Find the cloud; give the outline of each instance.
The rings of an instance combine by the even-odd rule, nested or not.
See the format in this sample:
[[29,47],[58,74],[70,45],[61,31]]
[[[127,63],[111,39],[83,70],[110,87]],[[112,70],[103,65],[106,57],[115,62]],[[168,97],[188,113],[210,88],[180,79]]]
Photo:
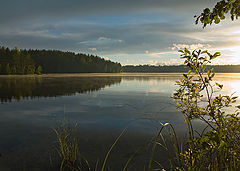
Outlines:
[[211,48],[211,45],[207,44],[203,44],[200,43],[196,44],[173,44],[173,47],[170,49],[174,50],[178,50],[186,48],[190,50],[204,49],[208,49]]
[[147,62],[151,65],[157,65],[159,62],[156,60],[150,60]]
[[165,56],[166,55],[171,55],[175,54],[173,55],[178,54],[177,51],[171,50],[169,51],[165,51],[157,52],[149,53],[149,56],[152,57],[157,58],[161,58]]
[[117,42],[122,43],[123,41],[124,40],[119,40],[121,39],[117,40]]
[[92,51],[96,51],[98,49],[96,48],[87,48]]
[[[230,48],[234,46],[240,46],[240,35],[236,30],[240,29],[238,22],[232,22],[227,20],[216,26],[213,25],[204,29],[199,26],[195,26],[193,16],[200,13],[203,8],[213,6],[218,0],[181,0],[162,1],[160,0],[124,0],[120,1],[116,0],[68,0],[43,0],[39,1],[25,0],[10,0],[1,2],[0,11],[0,45],[11,47],[47,49],[55,49],[86,53],[93,53],[100,56],[107,56],[109,59],[125,63],[127,57],[129,63],[149,63],[149,61],[168,62],[176,62],[172,59],[178,57],[177,52],[178,49],[186,47],[191,50],[200,48],[214,50],[226,48]],[[235,51],[221,50],[227,55],[236,55]]]
[[110,59],[107,57],[103,57],[103,59],[108,60]]
[[112,39],[104,37],[100,37],[96,40],[101,41],[110,40]]
[[171,60],[160,62],[159,61],[158,65],[182,65],[183,63],[183,61],[179,59],[169,59]]
[[38,20],[42,18],[55,19],[72,16],[95,15],[100,16],[107,15],[128,14],[153,11],[154,12],[165,11],[169,11],[174,14],[177,11],[185,12],[187,11],[193,13],[194,9],[198,9],[202,10],[203,7],[210,6],[214,4],[216,0],[212,1],[204,0],[181,0],[183,1],[175,0],[168,1],[154,0],[120,0],[122,1],[116,0],[87,0],[89,1],[83,0],[45,0],[38,1],[26,0],[10,0],[1,2],[0,11],[0,21],[6,23],[19,21],[19,19],[36,19]]

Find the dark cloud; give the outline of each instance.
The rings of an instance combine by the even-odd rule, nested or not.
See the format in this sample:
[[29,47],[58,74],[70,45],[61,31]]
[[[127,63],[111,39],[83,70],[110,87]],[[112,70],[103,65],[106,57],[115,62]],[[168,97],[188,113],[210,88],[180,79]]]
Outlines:
[[[184,26],[177,23],[154,23],[150,24],[129,24],[121,25],[121,27],[104,26],[98,25],[90,26],[86,27],[78,26],[66,26],[66,28],[61,26],[49,26],[49,25],[38,27],[39,28],[34,27],[31,29],[26,29],[23,31],[18,31],[5,35],[0,33],[0,41],[3,45],[12,46],[17,46],[21,48],[50,48],[66,50],[81,51],[86,52],[90,48],[96,48],[100,52],[105,54],[114,53],[119,53],[123,52],[128,53],[135,53],[144,52],[144,49],[151,49],[152,51],[161,50],[166,50],[166,48],[171,47],[173,42],[175,42],[178,40],[183,40],[182,36],[177,34],[184,30]],[[98,40],[102,37],[105,40]],[[175,29],[177,26],[179,30]]]
[[[11,47],[47,49],[57,49],[67,51],[94,53],[101,55],[118,54],[145,54],[146,51],[155,52],[164,52],[169,51],[174,44],[197,44],[195,43],[209,44],[217,46],[224,46],[224,44],[233,44],[231,37],[227,37],[224,41],[215,38],[222,34],[221,30],[215,30],[216,32],[212,33],[211,29],[202,29],[200,25],[195,26],[193,16],[200,13],[203,8],[213,6],[217,0],[6,0],[1,2],[0,11],[0,45]],[[225,28],[233,26],[231,25],[226,25]]]
[[0,11],[0,22],[2,23],[9,22],[7,23],[15,22],[19,22],[19,19],[30,19],[49,18],[53,18],[58,19],[62,17],[65,17],[79,14],[80,17],[86,15],[111,15],[136,13],[145,12],[152,12],[167,11],[170,13],[175,13],[176,11],[180,11],[184,13],[189,12],[193,13],[193,10],[200,9],[199,11],[204,7],[214,4],[217,0],[152,0],[5,0],[1,2]]

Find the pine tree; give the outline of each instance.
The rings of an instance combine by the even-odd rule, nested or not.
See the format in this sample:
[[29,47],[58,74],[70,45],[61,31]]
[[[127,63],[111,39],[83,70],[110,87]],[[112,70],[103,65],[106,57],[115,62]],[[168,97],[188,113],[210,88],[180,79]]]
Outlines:
[[9,63],[8,62],[5,68],[5,72],[7,75],[11,74],[11,71]]
[[39,65],[36,70],[36,74],[41,75],[42,69],[41,65],[40,67]]

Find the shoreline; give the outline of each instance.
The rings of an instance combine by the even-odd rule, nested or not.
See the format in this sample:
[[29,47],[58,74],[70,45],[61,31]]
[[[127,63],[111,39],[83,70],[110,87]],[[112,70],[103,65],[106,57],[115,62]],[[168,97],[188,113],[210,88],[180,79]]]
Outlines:
[[[62,77],[181,77],[183,73],[136,73],[130,73],[126,72],[124,73],[55,73],[47,74],[35,75],[37,74],[31,75],[0,75],[0,78],[6,78],[17,77],[21,78],[28,77],[55,77],[53,78]],[[240,73],[216,73],[216,76],[221,76],[230,77],[235,76],[240,78]]]

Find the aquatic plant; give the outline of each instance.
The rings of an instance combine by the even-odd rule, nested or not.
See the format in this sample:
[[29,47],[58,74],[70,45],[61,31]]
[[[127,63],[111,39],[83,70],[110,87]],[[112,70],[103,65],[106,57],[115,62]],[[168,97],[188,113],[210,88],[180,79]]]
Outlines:
[[[94,169],[90,166],[88,162],[84,157],[80,155],[79,150],[78,138],[77,133],[77,123],[73,128],[70,124],[66,124],[65,121],[63,124],[58,127],[60,128],[53,128],[53,129],[56,134],[58,142],[58,147],[57,151],[61,160],[60,169],[60,171],[91,171],[95,170],[95,171],[99,170],[99,161],[97,161],[95,166]],[[106,166],[108,158],[109,157],[112,150],[126,130],[126,127],[121,133],[115,140],[107,152],[102,164],[101,171],[102,171],[106,170]],[[125,169],[126,168],[129,162],[128,161],[125,165]]]
[[55,132],[57,136],[58,144],[58,152],[59,156],[61,159],[60,171],[65,170],[78,170],[80,166],[79,163],[79,149],[77,139],[77,126],[75,126],[74,130],[69,126],[71,125],[62,124],[59,128],[55,129],[56,128],[53,129]]

